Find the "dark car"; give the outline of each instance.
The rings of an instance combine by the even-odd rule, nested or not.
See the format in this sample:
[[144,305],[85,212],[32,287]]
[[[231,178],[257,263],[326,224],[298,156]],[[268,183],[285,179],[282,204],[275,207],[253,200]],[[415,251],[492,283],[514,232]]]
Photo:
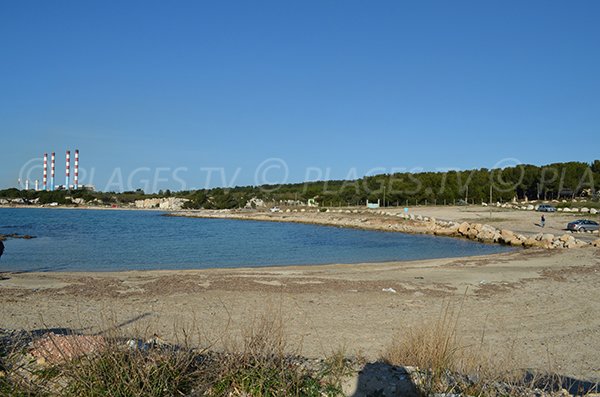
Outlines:
[[579,220],[568,223],[567,228],[568,230],[575,231],[580,231],[582,232],[599,230],[600,229],[600,225],[596,222],[591,220]]
[[537,211],[542,212],[556,212],[556,208],[554,206],[547,204],[542,204],[538,206]]

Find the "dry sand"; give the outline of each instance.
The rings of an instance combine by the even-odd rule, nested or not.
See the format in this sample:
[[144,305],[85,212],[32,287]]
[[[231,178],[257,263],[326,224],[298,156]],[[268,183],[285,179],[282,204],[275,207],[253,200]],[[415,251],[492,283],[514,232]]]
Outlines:
[[[600,249],[593,248],[557,251],[525,250],[490,256],[372,264],[313,266],[248,269],[218,269],[191,271],[143,271],[112,273],[32,273],[4,274],[5,279],[0,281],[0,327],[29,329],[64,328],[87,333],[106,331],[112,325],[126,333],[142,331],[149,335],[155,333],[168,340],[182,338],[184,328],[195,338],[199,335],[220,345],[219,337],[225,334],[237,335],[255,317],[266,311],[282,313],[291,344],[301,345],[302,353],[310,357],[324,356],[343,346],[348,354],[376,360],[394,335],[409,326],[437,319],[446,301],[461,309],[459,327],[462,343],[478,347],[481,340],[500,357],[512,353],[519,358],[513,365],[554,371],[581,379],[600,381]],[[518,228],[528,228],[536,232],[535,219],[525,219],[518,214],[516,220],[497,220]],[[455,220],[456,215],[426,209],[423,214]],[[465,211],[464,219],[478,215]],[[507,219],[508,214],[492,218]],[[390,288],[396,292],[383,291]]]

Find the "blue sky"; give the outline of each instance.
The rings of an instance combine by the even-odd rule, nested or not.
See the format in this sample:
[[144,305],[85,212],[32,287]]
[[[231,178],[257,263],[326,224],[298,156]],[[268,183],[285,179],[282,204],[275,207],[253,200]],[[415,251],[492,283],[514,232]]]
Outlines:
[[336,179],[384,172],[476,168],[523,163],[540,164],[569,160],[591,161],[600,157],[598,142],[600,127],[600,2],[516,1],[377,1],[303,1],[299,2],[199,1],[4,1],[0,5],[0,188],[15,186],[18,176],[41,180],[41,158],[44,152],[57,152],[57,183],[64,182],[64,152],[78,148],[81,153],[81,183],[92,183],[100,190],[159,189],[189,189],[210,186],[289,182],[326,178]]

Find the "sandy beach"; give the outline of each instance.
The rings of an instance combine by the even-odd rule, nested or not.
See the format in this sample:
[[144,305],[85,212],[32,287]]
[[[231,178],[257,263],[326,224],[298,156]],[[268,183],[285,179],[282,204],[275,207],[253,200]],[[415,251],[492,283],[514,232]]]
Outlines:
[[[143,331],[173,341],[180,340],[185,329],[192,341],[219,346],[228,335],[234,337],[261,313],[277,313],[283,317],[290,342],[301,348],[301,353],[309,357],[322,357],[341,347],[349,354],[376,360],[394,335],[412,325],[436,320],[447,303],[461,312],[458,327],[462,344],[487,348],[498,357],[511,356],[511,365],[553,371],[576,378],[600,380],[600,364],[596,356],[600,348],[600,319],[598,305],[600,298],[600,249],[588,248],[555,250],[529,249],[481,257],[348,265],[194,270],[190,271],[141,271],[110,273],[5,273],[0,283],[0,327],[27,330],[63,328],[86,333],[102,332],[113,326],[126,334]],[[504,224],[518,230],[537,232],[536,213],[511,211],[493,214],[490,223]],[[478,219],[484,215],[471,210],[449,213],[447,209],[426,208],[427,215],[458,220],[457,212],[465,219]],[[253,218],[266,217],[309,222],[307,215],[254,213]],[[551,215],[547,229],[560,231],[564,215]],[[362,214],[314,213],[321,221],[329,217],[344,218]]]

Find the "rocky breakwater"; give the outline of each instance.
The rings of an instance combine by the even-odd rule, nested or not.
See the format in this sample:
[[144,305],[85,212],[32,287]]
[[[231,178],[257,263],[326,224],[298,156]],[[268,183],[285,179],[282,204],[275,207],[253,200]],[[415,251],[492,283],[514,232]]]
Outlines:
[[446,222],[441,221],[431,225],[432,234],[457,237],[462,237],[486,243],[495,243],[519,247],[554,249],[571,248],[580,248],[590,246],[600,247],[600,240],[590,243],[577,239],[571,234],[565,234],[558,236],[548,233],[540,233],[528,236],[505,229],[498,229],[487,224]]

